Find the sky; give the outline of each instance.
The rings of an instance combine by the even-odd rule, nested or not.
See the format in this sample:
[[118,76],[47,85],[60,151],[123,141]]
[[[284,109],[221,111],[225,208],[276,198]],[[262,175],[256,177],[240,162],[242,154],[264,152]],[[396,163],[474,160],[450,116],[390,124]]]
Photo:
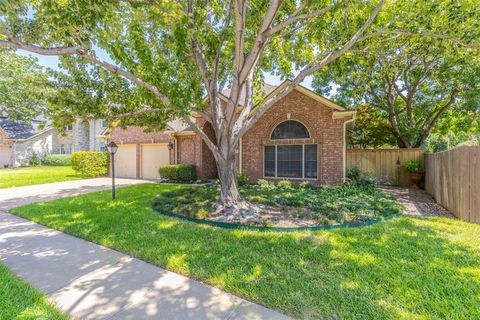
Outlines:
[[[27,52],[23,50],[17,50],[17,53],[27,56],[29,55],[37,58],[39,62],[42,66],[47,67],[53,69],[58,69],[59,59],[55,56],[44,56],[32,53]],[[266,74],[265,77],[267,84],[278,85],[283,81],[279,77],[270,74]],[[312,77],[307,77],[302,83],[302,85],[312,90],[311,82],[312,84]],[[106,53],[101,51],[97,51],[98,57],[106,61],[112,62]]]

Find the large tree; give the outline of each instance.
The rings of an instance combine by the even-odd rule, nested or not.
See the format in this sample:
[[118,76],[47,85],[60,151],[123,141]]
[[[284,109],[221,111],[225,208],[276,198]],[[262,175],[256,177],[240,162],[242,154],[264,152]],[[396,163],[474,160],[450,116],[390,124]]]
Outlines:
[[391,132],[399,148],[420,148],[434,128],[448,115],[459,113],[465,115],[471,112],[480,118],[480,49],[477,42],[480,38],[479,11],[472,7],[473,3],[466,1],[461,3],[453,2],[442,3],[426,12],[426,16],[438,18],[438,11],[450,10],[455,19],[449,20],[451,30],[461,30],[465,39],[478,39],[468,44],[460,42],[458,38],[440,37],[405,37],[403,32],[398,32],[395,39],[376,38],[368,43],[368,47],[356,46],[361,55],[347,54],[338,59],[316,74],[312,85],[321,93],[328,93],[334,84],[338,88],[333,98],[353,106],[368,103],[372,112],[383,114],[389,123]]
[[18,121],[29,122],[45,112],[47,103],[47,99],[54,91],[53,83],[49,79],[49,71],[44,69],[34,58],[18,55],[10,51],[0,51],[0,116],[7,116],[9,119]]
[[[108,71],[112,78],[124,78],[127,84],[117,80],[122,89],[134,88],[128,94],[135,102],[102,103],[103,113],[119,117],[128,122],[149,125],[175,117],[182,117],[203,140],[212,152],[216,161],[221,187],[217,210],[236,218],[256,216],[252,207],[241,198],[236,183],[234,165],[240,139],[271,106],[291,92],[304,78],[323,68],[363,42],[367,42],[376,36],[387,34],[400,22],[405,26],[415,14],[422,15],[414,8],[417,1],[409,0],[390,2],[383,0],[374,1],[336,0],[305,1],[289,0],[210,0],[206,1],[184,0],[127,0],[123,1],[95,0],[35,0],[29,1],[7,0],[0,21],[0,47],[22,49],[46,55],[74,56]],[[260,89],[265,72],[273,72],[292,79],[290,84],[266,100],[262,97]],[[199,124],[190,117],[194,113],[212,125],[217,139],[210,139]],[[221,103],[219,92],[227,86],[231,89],[226,104]],[[104,61],[96,53],[96,49],[105,52],[111,58]],[[431,33],[437,33],[436,25],[428,27]],[[404,32],[415,33],[418,28],[412,27]],[[414,13],[405,15],[404,8],[410,8]]]

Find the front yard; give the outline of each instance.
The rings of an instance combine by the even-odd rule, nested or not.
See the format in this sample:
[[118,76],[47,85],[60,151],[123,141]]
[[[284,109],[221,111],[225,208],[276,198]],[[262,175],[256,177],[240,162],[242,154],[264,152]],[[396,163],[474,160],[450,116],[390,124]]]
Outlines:
[[71,166],[39,166],[35,167],[23,167],[7,169],[0,169],[0,188],[18,187],[23,186],[54,182],[83,179],[83,177],[74,171]]
[[367,227],[332,231],[284,233],[221,229],[194,224],[163,216],[150,208],[153,200],[163,194],[178,191],[182,186],[150,184],[118,189],[116,202],[112,202],[108,191],[57,200],[52,202],[33,204],[11,210],[16,214],[67,233],[110,247],[168,269],[200,280],[297,318],[362,319],[469,319],[480,318],[480,226],[446,218],[423,218],[401,217]]
[[47,319],[51,320],[58,319],[67,319],[67,317],[63,315],[52,305],[48,302],[47,298],[15,275],[0,262],[0,319]]

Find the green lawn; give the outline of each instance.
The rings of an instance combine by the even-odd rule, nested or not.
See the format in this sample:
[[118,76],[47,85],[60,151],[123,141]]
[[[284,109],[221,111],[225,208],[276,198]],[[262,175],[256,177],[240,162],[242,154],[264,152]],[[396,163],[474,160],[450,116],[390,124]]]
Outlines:
[[18,187],[23,186],[62,181],[83,179],[83,177],[75,172],[70,166],[40,166],[36,167],[23,167],[8,169],[0,169],[0,188]]
[[52,305],[48,302],[46,297],[37,291],[25,282],[13,274],[7,267],[0,263],[0,319],[54,319],[67,319],[67,317],[63,315]]
[[139,185],[118,190],[117,201],[111,202],[109,191],[96,193],[44,203],[33,204],[12,210],[16,214],[66,232],[118,250],[155,264],[214,285],[225,290],[298,318],[317,319],[480,319],[480,226],[446,218],[432,218],[426,219],[402,217],[362,228],[315,232],[279,233],[221,229],[193,224],[162,216],[150,209],[151,202],[158,195],[181,187],[173,185]]

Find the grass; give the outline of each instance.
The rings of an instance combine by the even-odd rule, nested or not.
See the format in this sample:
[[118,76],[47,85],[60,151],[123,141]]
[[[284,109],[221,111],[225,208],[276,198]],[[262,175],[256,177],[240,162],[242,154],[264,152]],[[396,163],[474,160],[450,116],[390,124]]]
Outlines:
[[61,314],[53,305],[49,303],[46,297],[37,291],[28,284],[16,276],[4,265],[0,262],[0,319],[67,319],[67,317]]
[[[290,209],[295,208],[294,210],[290,210],[296,217],[302,219],[307,215],[301,208],[308,208],[308,216],[321,224],[335,224],[349,222],[363,221],[401,212],[402,206],[391,197],[382,193],[377,187],[369,186],[345,185],[319,188],[308,185],[304,187],[296,186],[287,181],[281,181],[277,185],[263,180],[261,184],[248,184],[241,187],[240,192],[247,200]],[[155,202],[155,208],[161,212],[166,211],[190,216],[202,219],[212,211],[219,194],[219,187],[216,185],[187,186],[170,191],[161,193]]]
[[36,167],[22,167],[7,169],[0,169],[0,188],[18,187],[23,186],[54,182],[72,180],[78,180],[84,178],[78,174],[69,166],[38,166]]
[[57,200],[52,202],[33,204],[14,209],[13,213],[65,232],[115,249],[176,272],[195,278],[297,318],[314,319],[478,319],[480,315],[480,225],[444,218],[422,218],[402,217],[362,228],[329,231],[284,233],[229,230],[197,225],[162,216],[150,209],[151,200],[163,193],[182,188],[175,185],[139,185],[118,190],[116,202],[112,202],[108,191]]

